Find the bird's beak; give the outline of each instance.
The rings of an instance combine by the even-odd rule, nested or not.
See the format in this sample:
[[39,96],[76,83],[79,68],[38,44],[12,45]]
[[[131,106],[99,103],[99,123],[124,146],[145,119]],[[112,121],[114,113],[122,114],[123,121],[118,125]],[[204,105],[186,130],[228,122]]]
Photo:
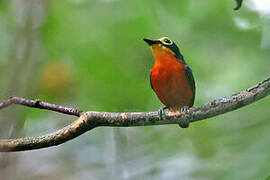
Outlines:
[[155,44],[159,43],[157,41],[144,38],[143,40],[150,46],[154,44]]

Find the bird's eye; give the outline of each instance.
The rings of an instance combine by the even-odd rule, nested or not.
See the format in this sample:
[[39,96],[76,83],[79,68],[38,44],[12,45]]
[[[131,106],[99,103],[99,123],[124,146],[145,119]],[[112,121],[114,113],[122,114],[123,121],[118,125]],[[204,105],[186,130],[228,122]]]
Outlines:
[[165,39],[164,42],[170,44],[172,42],[168,39]]
[[170,39],[166,38],[162,39],[161,42],[165,45],[172,45],[173,43]]

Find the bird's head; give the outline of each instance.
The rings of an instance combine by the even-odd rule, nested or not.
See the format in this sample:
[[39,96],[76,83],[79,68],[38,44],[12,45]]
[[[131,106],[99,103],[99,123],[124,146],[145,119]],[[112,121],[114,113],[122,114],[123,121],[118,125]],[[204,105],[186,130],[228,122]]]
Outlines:
[[170,54],[177,58],[183,59],[183,57],[179,50],[178,46],[171,40],[167,37],[163,37],[158,39],[153,40],[144,38],[143,40],[149,45],[152,51],[154,56],[157,57],[162,56],[166,54]]

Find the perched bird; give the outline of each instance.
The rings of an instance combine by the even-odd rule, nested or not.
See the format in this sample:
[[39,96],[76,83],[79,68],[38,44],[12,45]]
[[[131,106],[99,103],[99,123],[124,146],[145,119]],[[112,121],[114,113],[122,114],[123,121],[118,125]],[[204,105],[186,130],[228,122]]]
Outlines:
[[[189,109],[188,108],[193,106],[194,102],[195,94],[195,83],[191,68],[187,64],[184,59],[183,55],[180,53],[179,49],[175,43],[167,37],[163,37],[156,40],[144,39],[144,40],[150,47],[154,56],[155,62],[150,75],[150,80],[151,86],[157,96],[160,100],[166,107],[160,109],[159,112],[160,118],[162,118],[162,114],[164,111],[164,109],[170,109],[168,110],[174,112],[178,111],[185,112]],[[188,124],[178,124],[182,127],[188,127]]]

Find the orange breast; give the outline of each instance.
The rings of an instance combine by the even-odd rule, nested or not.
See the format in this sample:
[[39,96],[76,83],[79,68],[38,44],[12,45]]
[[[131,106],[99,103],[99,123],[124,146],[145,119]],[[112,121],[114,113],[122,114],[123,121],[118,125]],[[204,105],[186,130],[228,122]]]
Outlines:
[[186,77],[184,65],[180,62],[172,55],[166,55],[161,57],[156,57],[154,66],[153,66],[151,74],[151,83],[156,94],[162,103],[166,106],[171,110],[180,110],[184,106],[191,106],[193,102],[193,95],[192,90]]

